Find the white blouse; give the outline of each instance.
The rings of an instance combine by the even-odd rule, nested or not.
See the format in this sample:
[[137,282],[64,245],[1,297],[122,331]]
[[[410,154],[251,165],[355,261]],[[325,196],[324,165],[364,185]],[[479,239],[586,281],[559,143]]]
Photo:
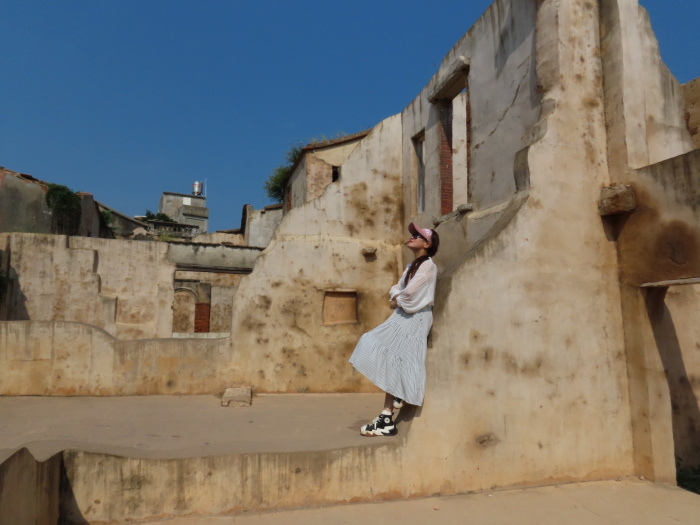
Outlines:
[[405,277],[411,264],[409,264],[406,268],[399,282],[391,288],[389,294],[391,300],[395,300],[399,307],[408,313],[414,313],[427,306],[433,306],[434,302],[435,289],[437,278],[437,266],[430,258],[422,263],[406,287],[404,284]]

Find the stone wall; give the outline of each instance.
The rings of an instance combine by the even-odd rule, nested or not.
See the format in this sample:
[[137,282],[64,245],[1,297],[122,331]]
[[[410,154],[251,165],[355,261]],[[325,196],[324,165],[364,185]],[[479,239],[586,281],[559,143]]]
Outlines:
[[700,440],[700,361],[698,357],[696,313],[700,298],[695,283],[700,281],[700,220],[698,196],[700,192],[700,149],[636,171],[625,180],[634,187],[637,200],[637,208],[623,217],[609,220],[617,238],[621,267],[625,320],[628,337],[627,350],[632,386],[632,415],[635,428],[646,429],[638,436],[636,460],[645,473],[673,471],[676,457],[684,467],[700,467],[700,456],[696,445]]
[[59,500],[61,455],[56,455],[43,462],[39,462],[24,448],[12,454],[9,458],[1,457],[0,470],[0,523],[16,525],[56,525],[59,520]]
[[191,242],[195,243],[212,244],[224,244],[236,246],[242,246],[246,245],[244,237],[242,233],[215,232],[214,233],[200,234],[193,237]]
[[282,204],[276,205],[268,206],[260,210],[255,210],[250,207],[246,216],[245,233],[245,245],[253,247],[265,248],[269,243],[273,236],[275,230],[282,218],[283,214]]
[[[609,242],[597,214],[597,197],[608,176],[597,4],[588,2],[496,1],[447,55],[436,75],[405,112],[404,150],[404,195],[414,211],[410,189],[416,178],[409,162],[414,148],[408,140],[425,128],[426,166],[426,213],[406,216],[425,224],[441,213],[439,139],[439,101],[452,94],[444,88],[463,64],[469,64],[466,80],[471,128],[467,163],[469,194],[474,211],[457,214],[438,226],[443,241],[436,259],[440,272],[431,347],[428,353],[428,381],[425,403],[412,429],[402,458],[423,476],[406,484],[406,494],[447,493],[509,485],[628,475],[633,471],[626,368],[614,245]],[[440,442],[434,441],[434,428],[442,428]]]
[[174,265],[167,260],[168,247],[166,243],[97,239],[51,235],[13,234],[0,234],[0,246],[3,252],[2,266],[8,275],[8,288],[5,299],[0,306],[0,318],[8,320],[61,320],[82,322],[99,327],[121,339],[136,339],[150,337],[169,337],[172,323],[173,283]]
[[687,83],[682,86],[686,109],[685,118],[688,130],[692,139],[694,148],[700,148],[700,77]]
[[339,174],[341,167],[368,133],[365,131],[346,137],[319,143],[312,143],[304,147],[302,151],[302,157],[295,167],[287,183],[286,196],[291,207],[295,207],[317,198],[322,195],[326,187],[333,182],[333,172],[335,167]]
[[68,322],[13,321],[0,323],[0,368],[4,371],[0,378],[0,395],[48,395],[71,396],[193,394],[214,394],[223,392],[227,386],[234,384],[233,367],[242,365],[231,358],[229,338],[204,339],[150,339],[134,341],[118,340],[94,326]]
[[[381,122],[363,139],[344,164],[342,180],[327,187],[318,199],[300,204],[287,213],[277,229],[273,240],[258,259],[253,273],[242,282],[236,294],[232,326],[234,353],[245,362],[254,362],[257,367],[247,379],[257,391],[306,392],[363,391],[374,388],[347,364],[347,360],[361,334],[383,321],[390,313],[387,292],[400,276],[398,244],[403,236],[401,231],[400,168],[401,119],[398,115]],[[324,303],[328,294],[338,290],[355,297],[356,305],[356,321],[337,323],[324,318]]]
[[0,232],[12,232],[51,233],[51,213],[45,201],[45,191],[38,182],[32,179],[23,178],[20,174],[0,167]]

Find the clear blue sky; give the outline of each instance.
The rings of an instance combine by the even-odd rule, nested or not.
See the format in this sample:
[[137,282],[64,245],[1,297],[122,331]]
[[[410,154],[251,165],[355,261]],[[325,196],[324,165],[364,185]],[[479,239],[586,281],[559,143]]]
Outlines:
[[[284,153],[294,142],[358,132],[404,109],[434,73],[445,54],[492,2],[485,0],[400,0],[342,2],[301,0],[0,0],[0,72],[0,166],[94,194],[96,199],[130,216],[156,210],[162,191],[190,193],[193,181],[206,179],[211,231],[239,227],[242,204],[249,203],[259,208],[269,203],[261,186],[272,170],[284,162]],[[700,2],[696,0],[646,0],[664,59],[681,83],[700,76]]]

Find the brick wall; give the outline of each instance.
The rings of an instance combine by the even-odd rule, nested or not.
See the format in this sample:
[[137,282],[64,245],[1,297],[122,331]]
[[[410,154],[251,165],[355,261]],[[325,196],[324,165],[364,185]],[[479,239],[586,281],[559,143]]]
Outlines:
[[440,142],[439,146],[440,166],[440,187],[441,213],[444,214],[450,213],[453,209],[453,163],[452,140],[452,109],[451,100],[440,105],[440,125],[439,136]]
[[210,330],[210,315],[211,305],[207,303],[195,303],[195,316],[194,329],[195,333],[208,333]]

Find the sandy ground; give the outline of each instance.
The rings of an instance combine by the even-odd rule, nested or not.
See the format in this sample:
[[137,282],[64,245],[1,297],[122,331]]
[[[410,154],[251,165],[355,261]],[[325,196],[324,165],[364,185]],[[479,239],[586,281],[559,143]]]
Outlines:
[[482,493],[469,495],[369,504],[359,504],[313,509],[305,509],[230,517],[178,519],[148,523],[152,525],[323,525],[359,524],[406,525],[411,524],[472,525],[700,525],[700,496],[675,487],[646,482],[625,480],[597,482]]
[[[299,395],[255,396],[251,407],[225,408],[215,396],[155,396],[100,398],[0,397],[0,461],[25,445],[39,461],[68,448],[138,457],[176,458],[236,453],[323,450],[401,440],[409,422],[400,422],[398,438],[362,438],[358,428],[377,414],[383,402],[383,394]],[[700,525],[700,496],[675,487],[636,480],[624,480],[565,485],[426,499],[352,505],[206,518],[180,518],[154,522],[149,525],[229,525],[402,524],[426,524],[591,525],[665,525]]]
[[325,450],[376,443],[390,438],[364,438],[359,433],[359,428],[380,413],[384,394],[255,395],[251,407],[223,407],[217,396],[135,396],[113,397],[0,397],[0,462],[24,445],[39,460],[44,460],[65,449],[108,453],[133,457],[175,458],[244,453]]

